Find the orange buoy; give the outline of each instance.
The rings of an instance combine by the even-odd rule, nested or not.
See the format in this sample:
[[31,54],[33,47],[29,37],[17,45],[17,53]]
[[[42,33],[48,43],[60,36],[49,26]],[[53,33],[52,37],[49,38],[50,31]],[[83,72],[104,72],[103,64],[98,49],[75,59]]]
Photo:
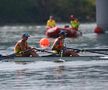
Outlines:
[[39,43],[40,43],[40,47],[42,48],[46,48],[49,47],[50,43],[49,39],[45,38],[42,38]]
[[102,28],[97,26],[94,30],[94,32],[98,34],[103,33],[103,29]]

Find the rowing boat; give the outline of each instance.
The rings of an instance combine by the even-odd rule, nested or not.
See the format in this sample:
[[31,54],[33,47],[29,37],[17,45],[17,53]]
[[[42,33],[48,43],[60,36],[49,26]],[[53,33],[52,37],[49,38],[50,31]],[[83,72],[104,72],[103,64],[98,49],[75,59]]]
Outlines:
[[80,56],[78,57],[52,57],[54,58],[50,57],[17,57],[9,58],[1,60],[3,62],[31,62],[42,61],[46,61],[59,62],[63,62],[76,61],[85,61],[98,60],[98,61],[101,60],[108,60],[108,57],[98,56]]
[[[66,61],[81,60],[108,60],[108,58],[105,58],[105,56],[108,56],[108,55],[102,54],[99,53],[101,52],[96,53],[98,52],[94,53],[94,51],[107,51],[108,49],[85,49],[86,52],[79,52],[79,55],[81,56],[78,56],[74,57],[76,56],[72,57],[74,56],[68,57],[61,57],[61,56],[57,54],[53,54],[52,52],[47,50],[46,52],[46,50],[38,49],[37,48],[38,52],[37,52],[39,55],[39,57],[16,57],[15,54],[11,54],[6,56],[1,56],[0,59],[2,61],[7,61],[22,62],[28,62],[41,61],[41,60],[44,61],[51,61],[62,62]],[[83,51],[79,49],[78,49],[76,50]]]

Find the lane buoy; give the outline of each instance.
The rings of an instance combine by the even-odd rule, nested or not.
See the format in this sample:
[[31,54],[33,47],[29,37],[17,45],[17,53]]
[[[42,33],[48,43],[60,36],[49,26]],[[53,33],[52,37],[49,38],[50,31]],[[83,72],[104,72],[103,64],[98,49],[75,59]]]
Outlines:
[[94,30],[95,33],[99,34],[103,33],[103,29],[102,28],[97,26]]
[[50,46],[50,42],[48,38],[43,38],[39,41],[40,45],[41,48],[46,48]]

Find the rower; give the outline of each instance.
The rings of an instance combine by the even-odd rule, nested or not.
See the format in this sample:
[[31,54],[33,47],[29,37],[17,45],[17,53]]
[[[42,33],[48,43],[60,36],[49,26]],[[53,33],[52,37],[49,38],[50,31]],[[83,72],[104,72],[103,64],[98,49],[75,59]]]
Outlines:
[[15,46],[14,51],[16,55],[16,56],[27,57],[31,56],[34,57],[38,56],[38,55],[35,50],[35,48],[29,46],[27,42],[28,38],[29,37],[31,36],[27,33],[25,33],[22,35],[22,39],[17,42]]
[[59,33],[59,37],[55,39],[55,40],[52,46],[52,50],[56,53],[61,55],[62,52],[63,54],[63,56],[80,56],[76,53],[78,52],[75,52],[75,51],[71,49],[71,50],[66,48],[64,45],[64,41],[66,34],[64,31],[62,31]]
[[54,19],[54,16],[50,16],[48,21],[47,22],[47,29],[52,28],[56,26],[56,23]]

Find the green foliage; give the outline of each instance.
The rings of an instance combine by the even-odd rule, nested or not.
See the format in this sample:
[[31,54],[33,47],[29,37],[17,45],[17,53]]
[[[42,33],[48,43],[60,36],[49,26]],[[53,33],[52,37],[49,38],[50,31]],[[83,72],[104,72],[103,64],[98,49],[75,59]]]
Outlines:
[[87,21],[95,21],[95,11],[96,13],[95,6],[95,0],[0,0],[0,24],[11,23],[38,23],[36,24],[41,23],[46,23],[46,20],[50,17],[48,16],[53,15],[55,16],[57,21],[60,22],[68,22],[69,18],[70,15],[72,14],[79,18],[81,22],[82,21],[84,22]]

